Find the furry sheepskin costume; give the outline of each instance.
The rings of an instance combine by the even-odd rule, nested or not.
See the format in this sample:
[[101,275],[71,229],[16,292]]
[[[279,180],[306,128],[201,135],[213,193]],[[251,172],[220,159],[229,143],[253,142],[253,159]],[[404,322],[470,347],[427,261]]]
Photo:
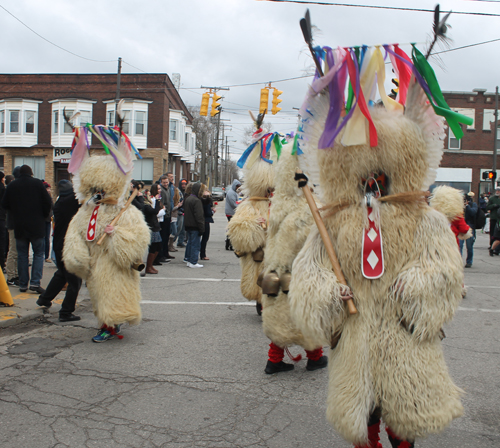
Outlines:
[[[443,124],[430,107],[420,86],[414,82],[410,86],[405,112],[374,107],[369,110],[379,137],[377,147],[362,144],[346,147],[341,143],[345,128],[340,132],[331,148],[318,150],[318,142],[328,113],[329,95],[326,90],[310,99],[309,114],[303,122],[304,154],[315,157],[318,179],[322,193],[320,200],[331,210],[323,218],[348,285],[352,291],[358,314],[348,315],[343,300],[344,288],[337,279],[317,229],[313,227],[302,249],[294,260],[289,294],[292,316],[304,335],[319,345],[334,344],[329,356],[329,386],[327,402],[327,418],[345,439],[358,445],[367,444],[369,418],[376,408],[381,408],[381,417],[398,437],[410,441],[441,431],[454,419],[462,415],[461,392],[451,379],[444,359],[440,336],[443,325],[451,320],[462,298],[463,271],[461,258],[448,222],[444,216],[426,204],[423,193],[433,181],[442,155]],[[362,242],[368,219],[365,201],[366,180],[382,172],[388,177],[387,195],[406,194],[406,200],[375,201],[374,210],[378,210],[384,255],[384,272],[378,279],[367,279],[362,272]]]
[[431,207],[444,214],[450,223],[451,227],[450,228],[457,240],[457,245],[460,240],[466,240],[472,236],[472,230],[466,223],[464,219],[464,196],[461,191],[448,186],[439,186],[434,189],[429,202]]
[[[287,143],[282,149],[280,159],[276,167],[276,187],[271,202],[266,250],[264,277],[269,273],[274,271],[281,278],[286,274],[291,272],[293,261],[303,245],[310,231],[313,220],[309,207],[302,193],[294,179],[294,175],[298,167],[298,156],[291,155],[292,145]],[[308,350],[313,350],[317,348],[317,344],[305,338],[291,320],[288,295],[281,287],[278,295],[274,297],[263,294],[262,298],[263,310],[263,330],[267,337],[280,347],[284,348],[293,345],[299,345]]]
[[265,249],[266,243],[267,223],[269,211],[269,198],[274,188],[274,167],[277,158],[273,157],[273,164],[267,162],[258,157],[256,160],[249,160],[244,168],[243,192],[246,199],[239,204],[233,217],[229,223],[227,229],[229,238],[237,256],[239,256],[242,274],[241,281],[241,291],[243,296],[249,300],[261,303],[262,290],[257,283],[258,276],[262,270],[262,261],[256,261],[257,256]]
[[[147,249],[150,241],[150,232],[141,212],[134,206],[128,207],[118,221],[111,235],[107,235],[102,244],[97,246],[98,239],[103,235],[105,227],[116,217],[124,205],[132,176],[123,174],[111,156],[93,156],[86,159],[74,177],[75,192],[82,205],[70,224],[65,239],[63,254],[64,263],[68,271],[75,274],[86,281],[95,315],[100,325],[111,327],[127,322],[132,325],[140,323],[141,317],[140,301],[141,295],[139,286],[140,280],[139,272],[131,267],[134,262],[141,260]],[[99,208],[94,241],[87,241],[87,232],[96,203],[92,199],[95,193],[104,190],[104,195]]]

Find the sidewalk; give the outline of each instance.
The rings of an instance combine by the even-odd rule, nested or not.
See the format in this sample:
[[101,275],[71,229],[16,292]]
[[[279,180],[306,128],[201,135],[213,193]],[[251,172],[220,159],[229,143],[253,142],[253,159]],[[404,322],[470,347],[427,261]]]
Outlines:
[[[35,304],[40,294],[30,291],[21,293],[18,286],[8,286],[14,302],[14,306],[7,307],[5,306],[0,306],[0,328],[18,324],[22,322],[36,319],[45,315],[54,316],[58,316],[59,309],[64,297],[64,291],[61,292],[58,297],[54,300],[51,308],[47,310]],[[46,288],[56,270],[54,263],[44,263],[43,274],[41,285],[44,288]],[[78,302],[83,298],[79,296],[77,304],[78,309]],[[81,291],[86,290],[83,286]]]

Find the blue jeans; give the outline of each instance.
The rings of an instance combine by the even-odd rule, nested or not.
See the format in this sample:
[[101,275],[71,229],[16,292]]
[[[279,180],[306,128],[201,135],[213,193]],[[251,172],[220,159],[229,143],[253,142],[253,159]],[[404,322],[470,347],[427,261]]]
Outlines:
[[177,239],[177,245],[182,245],[184,244],[185,236],[184,219],[184,215],[180,215],[178,216],[177,227],[177,231],[176,238],[173,240],[176,241]]
[[[466,240],[465,241],[466,248],[467,252],[466,263],[472,265],[473,261],[473,247],[476,237],[476,230],[472,228],[473,235],[472,237]],[[464,243],[464,240],[459,240],[460,254],[462,255]]]
[[[18,271],[20,288],[24,289],[28,289],[28,282],[31,286],[36,287],[40,286],[43,273],[43,269],[45,250],[45,242],[43,237],[31,239],[26,238],[16,239],[16,246],[18,254]],[[31,273],[31,280],[30,282],[29,269],[29,250],[30,242],[33,250],[33,259]]]
[[193,264],[197,264],[200,250],[201,242],[201,237],[199,231],[195,230],[185,230],[188,236],[188,240],[187,245],[185,251],[185,258],[189,263]]

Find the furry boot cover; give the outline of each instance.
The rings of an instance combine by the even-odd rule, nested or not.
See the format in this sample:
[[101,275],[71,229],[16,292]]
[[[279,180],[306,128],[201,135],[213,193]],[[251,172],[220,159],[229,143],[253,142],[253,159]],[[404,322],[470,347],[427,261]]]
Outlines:
[[174,242],[175,236],[170,235],[169,240],[168,248],[169,252],[176,252],[179,250],[174,247]]
[[380,415],[376,410],[370,417],[368,424],[368,444],[363,446],[356,445],[355,448],[383,448],[380,442]]
[[414,443],[412,442],[404,441],[398,438],[394,432],[387,426],[386,429],[387,434],[392,447],[395,448],[414,448]]

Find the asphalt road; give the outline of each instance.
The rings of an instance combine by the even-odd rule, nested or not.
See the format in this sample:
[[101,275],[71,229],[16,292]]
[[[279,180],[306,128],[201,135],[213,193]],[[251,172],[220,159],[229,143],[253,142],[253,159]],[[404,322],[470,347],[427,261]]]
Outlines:
[[[82,289],[77,313],[83,317],[80,322],[60,324],[56,318],[57,304],[43,318],[0,329],[0,444],[1,448],[126,447],[248,447],[277,448],[300,447],[350,447],[324,420],[328,370],[307,372],[304,359],[296,364],[295,371],[273,375],[264,375],[268,344],[254,306],[242,297],[239,290],[240,265],[233,253],[224,250],[224,232],[226,221],[221,202],[206,254],[210,257],[203,269],[188,269],[183,262],[183,250],[175,253],[175,261],[159,268],[160,274],[142,279],[143,323],[135,327],[124,327],[124,340],[114,339],[102,344],[91,343],[97,321],[91,312],[86,288]],[[417,441],[416,447],[443,448],[500,448],[500,347],[500,257],[488,257],[486,235],[478,234],[474,267],[465,271],[469,291],[453,322],[445,329],[447,336],[443,343],[450,371],[457,384],[464,389],[465,416],[457,420],[442,434]],[[385,448],[390,446],[384,433],[381,438]],[[291,351],[294,355],[303,351],[295,346]],[[47,268],[44,275],[49,278],[53,270]]]

